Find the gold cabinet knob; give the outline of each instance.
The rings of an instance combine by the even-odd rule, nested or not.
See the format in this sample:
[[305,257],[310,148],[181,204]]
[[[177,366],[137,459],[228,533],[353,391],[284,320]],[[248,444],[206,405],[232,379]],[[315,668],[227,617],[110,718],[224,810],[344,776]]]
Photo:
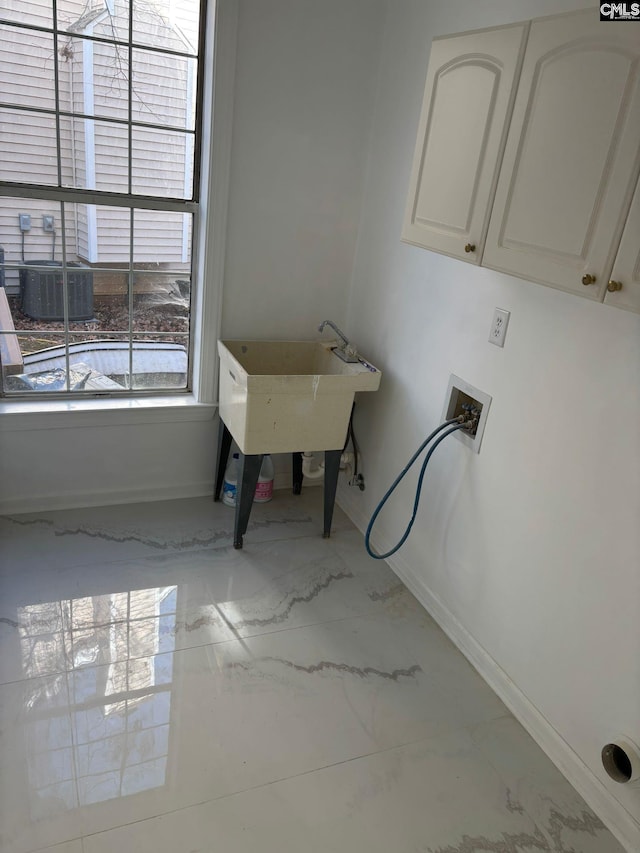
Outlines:
[[586,286],[596,282],[596,277],[590,274],[585,274],[582,278],[582,284]]
[[619,291],[624,287],[620,281],[610,280],[606,289],[610,292],[614,292]]
[[476,246],[475,244],[467,243],[464,248],[465,252],[468,253],[475,252],[476,250]]

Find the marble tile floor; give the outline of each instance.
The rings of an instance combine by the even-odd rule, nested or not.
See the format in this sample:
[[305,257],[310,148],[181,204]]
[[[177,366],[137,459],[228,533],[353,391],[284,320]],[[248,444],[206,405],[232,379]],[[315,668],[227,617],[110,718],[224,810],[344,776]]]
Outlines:
[[4,517],[0,522],[0,853],[105,853],[116,850],[122,853],[307,853],[622,853],[622,848],[385,564],[367,558],[361,536],[337,508],[331,540],[321,539],[321,489],[306,489],[299,498],[278,491],[272,503],[255,507],[242,552],[231,548],[233,511],[206,498]]

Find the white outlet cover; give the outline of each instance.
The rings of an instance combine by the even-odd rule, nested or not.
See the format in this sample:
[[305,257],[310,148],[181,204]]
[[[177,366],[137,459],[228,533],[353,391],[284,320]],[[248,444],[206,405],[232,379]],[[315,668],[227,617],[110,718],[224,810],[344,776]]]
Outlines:
[[490,343],[503,348],[510,316],[510,312],[504,309],[496,308],[494,314],[488,339]]

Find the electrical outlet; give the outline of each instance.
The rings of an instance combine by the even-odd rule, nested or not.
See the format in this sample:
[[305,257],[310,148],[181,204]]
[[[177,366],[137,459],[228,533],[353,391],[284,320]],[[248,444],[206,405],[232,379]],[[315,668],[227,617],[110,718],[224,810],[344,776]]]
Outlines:
[[496,307],[494,314],[488,341],[496,345],[503,348],[510,315],[510,312]]
[[53,233],[55,229],[55,219],[53,215],[43,215],[43,222],[42,226],[44,232],[49,233]]
[[30,214],[24,213],[19,213],[19,223],[20,231],[25,232],[30,231],[31,227],[31,218]]
[[474,432],[460,429],[451,434],[475,452],[479,452],[488,413],[492,397],[452,374],[449,380],[443,412],[442,421],[450,420],[463,414],[468,419],[471,407],[479,413],[477,417],[478,421]]

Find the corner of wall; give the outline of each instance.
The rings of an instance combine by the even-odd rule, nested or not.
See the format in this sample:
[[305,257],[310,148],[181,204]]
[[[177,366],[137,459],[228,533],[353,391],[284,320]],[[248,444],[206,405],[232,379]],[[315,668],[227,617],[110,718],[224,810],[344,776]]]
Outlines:
[[[606,788],[535,706],[491,656],[465,628],[433,591],[429,589],[423,578],[397,553],[386,562],[422,605],[550,759],[607,826],[612,833],[629,851],[640,850],[640,826],[633,817]],[[368,519],[348,489],[339,485],[336,502],[358,529],[364,534],[368,524]],[[377,551],[386,551],[394,544],[372,535],[372,543]]]

